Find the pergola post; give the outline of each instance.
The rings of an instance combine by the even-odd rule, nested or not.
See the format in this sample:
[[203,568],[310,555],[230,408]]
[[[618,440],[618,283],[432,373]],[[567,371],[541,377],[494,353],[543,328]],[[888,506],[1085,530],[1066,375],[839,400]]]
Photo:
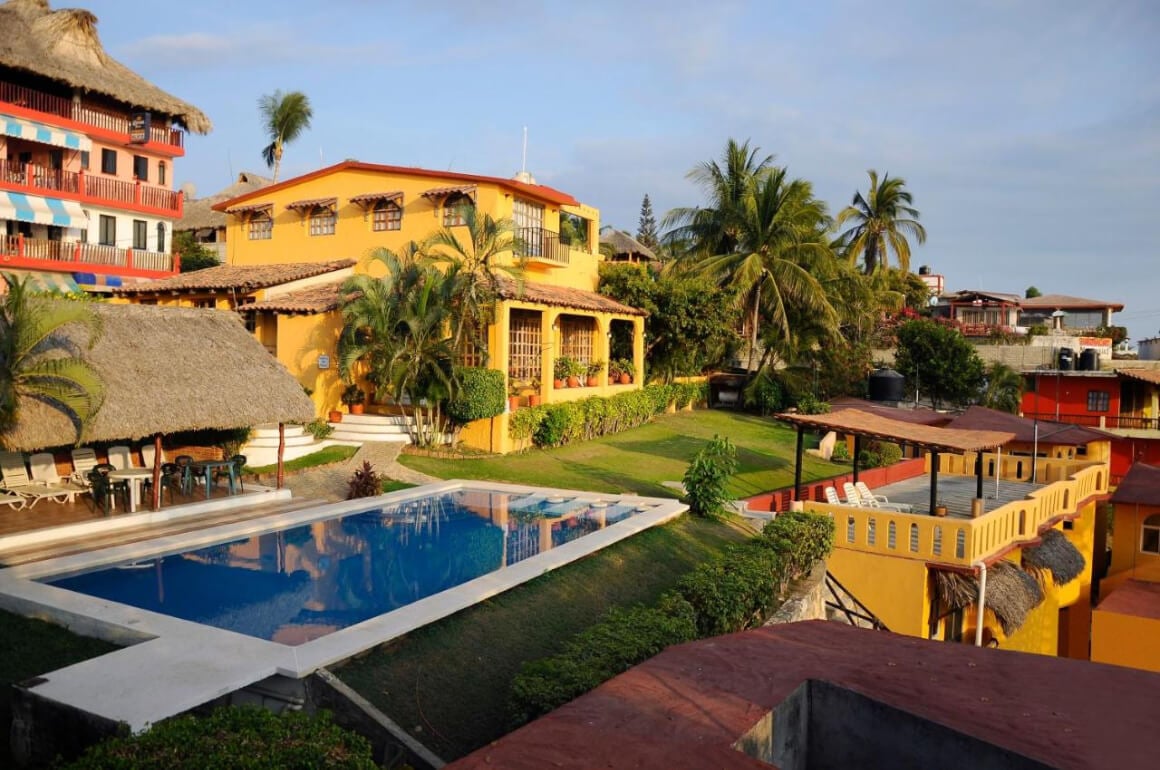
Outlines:
[[154,439],[154,463],[152,471],[152,497],[151,506],[153,511],[159,511],[161,506],[161,490],[160,485],[162,454],[162,437],[160,433],[156,433]]
[[800,423],[797,427],[795,462],[794,489],[794,500],[801,500],[801,488],[802,472],[803,454],[804,428]]
[[853,482],[856,484],[859,480],[859,464],[858,459],[861,449],[861,434],[855,434],[854,442],[852,470]]
[[983,486],[984,482],[983,467],[983,451],[981,448],[976,455],[975,469],[977,485],[976,483],[976,497],[982,501],[983,495]]
[[284,423],[279,422],[278,427],[278,435],[279,437],[277,451],[277,461],[276,484],[277,489],[283,488],[284,482],[284,459],[285,440]]
[[930,499],[930,512],[933,516],[937,506],[938,498],[937,490],[938,482],[939,451],[931,450],[930,454],[931,474]]

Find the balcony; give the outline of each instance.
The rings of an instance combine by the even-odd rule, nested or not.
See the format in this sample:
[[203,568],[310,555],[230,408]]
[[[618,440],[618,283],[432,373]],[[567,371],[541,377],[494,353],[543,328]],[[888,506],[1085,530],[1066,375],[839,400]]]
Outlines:
[[1028,419],[1035,419],[1052,421],[1085,426],[1114,431],[1160,431],[1160,418],[1124,415],[1064,414],[1057,414],[1053,413],[1025,413],[1024,417]]
[[11,159],[0,159],[0,188],[53,197],[62,197],[118,209],[127,207],[170,218],[180,218],[183,213],[183,196],[181,192],[145,184],[109,177],[49,168],[32,164],[21,164]]
[[[0,80],[0,103],[8,103],[24,109],[62,118],[102,130],[123,135],[125,143],[129,141],[129,118],[127,114],[118,112],[82,99],[75,102],[70,98],[51,94]],[[150,126],[149,142],[179,149],[183,147],[184,131],[163,126]]]
[[516,245],[515,252],[517,259],[540,262],[555,266],[567,266],[570,262],[570,247],[560,242],[559,233],[536,227],[517,228],[516,233]]
[[0,265],[29,269],[66,270],[72,272],[80,272],[147,277],[165,277],[179,271],[179,262],[173,255],[97,244],[39,239],[18,235],[0,237]]

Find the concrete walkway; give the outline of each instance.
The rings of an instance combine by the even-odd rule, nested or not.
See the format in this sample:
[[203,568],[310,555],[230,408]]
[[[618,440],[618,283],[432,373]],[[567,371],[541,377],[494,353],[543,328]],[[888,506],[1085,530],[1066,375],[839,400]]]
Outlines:
[[426,484],[441,480],[409,469],[397,462],[403,444],[388,442],[367,442],[347,461],[287,475],[284,483],[292,492],[295,498],[308,498],[335,501],[346,500],[348,481],[356,468],[360,468],[364,461],[369,461],[380,476],[414,484]]

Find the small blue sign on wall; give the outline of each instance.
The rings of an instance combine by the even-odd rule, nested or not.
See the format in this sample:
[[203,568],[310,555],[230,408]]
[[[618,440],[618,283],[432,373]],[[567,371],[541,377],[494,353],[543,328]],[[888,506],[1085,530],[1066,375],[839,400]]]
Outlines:
[[330,356],[323,354],[318,357],[318,368],[321,370],[330,369]]

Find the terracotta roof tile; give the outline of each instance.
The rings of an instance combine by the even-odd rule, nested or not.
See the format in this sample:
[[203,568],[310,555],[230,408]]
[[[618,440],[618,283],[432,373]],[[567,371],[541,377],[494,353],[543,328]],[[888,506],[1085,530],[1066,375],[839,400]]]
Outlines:
[[1160,369],[1118,369],[1116,371],[1120,376],[1154,384],[1160,385]]
[[953,415],[942,412],[938,412],[926,407],[913,408],[903,407],[894,407],[854,397],[838,397],[830,401],[831,405],[835,410],[841,408],[853,408],[858,410],[909,423],[942,427],[953,419]]
[[338,309],[341,302],[341,287],[346,279],[313,286],[271,297],[265,300],[241,306],[239,311],[260,311],[291,314],[318,314]]
[[1072,424],[1043,420],[1034,420],[980,406],[970,406],[966,412],[950,421],[946,427],[954,429],[971,430],[1002,431],[1015,433],[1015,441],[1030,443],[1036,441],[1036,425],[1038,425],[1038,441],[1044,444],[1075,446],[1082,446],[1094,441],[1108,441],[1115,437],[1095,429]]
[[[263,203],[257,203],[237,206],[224,209],[225,213],[232,214],[241,214],[255,212],[265,210],[269,210],[273,208],[273,204],[268,202]],[[222,204],[214,204],[211,208],[215,210],[222,210],[218,207]]]
[[114,293],[135,295],[162,292],[229,290],[252,291],[336,271],[354,266],[358,262],[353,259],[340,259],[317,263],[300,263],[245,266],[222,265],[153,281],[143,281],[115,289]]
[[1113,503],[1139,504],[1160,506],[1160,467],[1139,462],[1135,462],[1109,499]]
[[337,197],[326,197],[324,198],[307,199],[291,202],[285,205],[287,209],[309,210],[319,206],[324,207],[334,207],[337,203]]
[[1023,309],[1100,309],[1111,308],[1116,311],[1121,311],[1124,307],[1122,303],[1118,303],[1059,294],[1048,294],[1033,298],[1026,298],[1019,301]]
[[501,276],[498,280],[498,292],[501,298],[509,300],[519,300],[549,306],[636,316],[646,316],[645,311],[625,305],[595,292],[578,289],[554,286],[529,281],[518,283],[513,279]]
[[477,185],[459,185],[457,186],[447,186],[428,189],[421,193],[421,197],[432,198],[441,198],[456,194],[462,194],[470,196],[474,198],[476,193]]
[[1006,444],[1014,438],[1014,434],[1010,432],[967,430],[956,430],[909,423],[847,407],[828,414],[813,415],[795,414],[778,414],[777,419],[797,425],[852,434],[859,434],[888,441],[916,444],[933,450],[958,452],[989,449]]
[[404,195],[403,191],[391,191],[389,192],[367,193],[352,196],[348,201],[359,204],[382,201],[395,201],[402,202]]

